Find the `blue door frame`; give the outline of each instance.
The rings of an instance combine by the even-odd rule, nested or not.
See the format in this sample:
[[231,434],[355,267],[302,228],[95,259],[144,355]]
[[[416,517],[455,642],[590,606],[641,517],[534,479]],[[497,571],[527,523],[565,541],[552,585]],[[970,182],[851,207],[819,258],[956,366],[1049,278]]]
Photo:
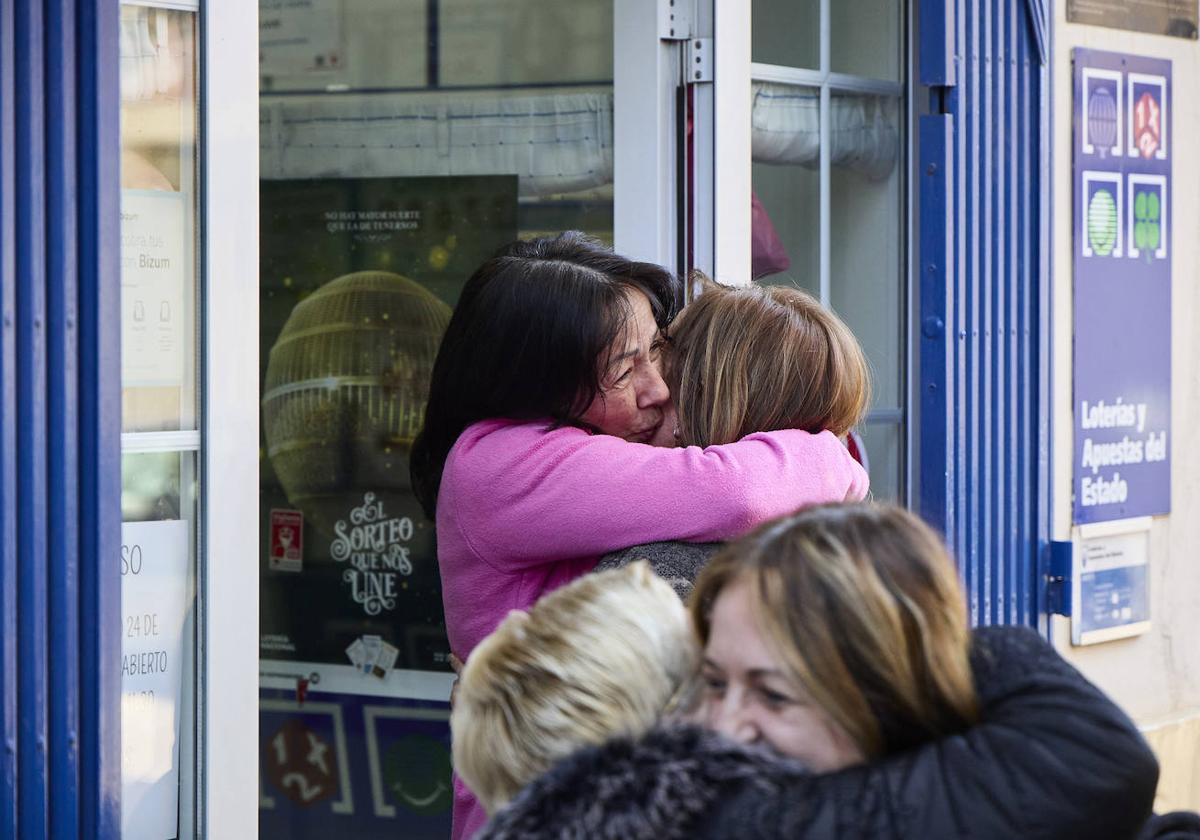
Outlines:
[[1049,319],[1049,17],[1043,0],[920,0],[918,8],[919,82],[928,99],[918,124],[918,258],[916,266],[919,414],[916,506],[925,518],[944,532],[961,565],[973,624],[1012,623],[1046,627],[1045,570],[1049,530],[1049,392],[1048,341]]
[[120,542],[119,131],[117,3],[106,0],[0,0],[0,330],[0,673],[0,722],[5,748],[0,755],[0,837],[118,838],[120,799],[120,591],[116,563]]

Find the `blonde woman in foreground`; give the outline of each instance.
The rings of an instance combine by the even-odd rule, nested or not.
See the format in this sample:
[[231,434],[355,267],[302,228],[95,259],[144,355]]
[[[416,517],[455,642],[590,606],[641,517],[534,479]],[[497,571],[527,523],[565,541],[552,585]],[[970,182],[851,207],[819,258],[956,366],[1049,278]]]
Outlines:
[[[669,705],[685,691],[693,656],[682,642],[678,605],[637,566],[587,577],[543,598],[528,614],[513,614],[467,663],[452,721],[456,767],[494,816],[479,838],[515,840],[530,838],[826,838],[831,837],[1134,838],[1149,815],[1158,774],[1153,755],[1126,716],[1030,630],[1019,628],[968,629],[953,566],[935,535],[908,512],[882,505],[818,507],[765,526],[721,551],[698,581],[691,608],[703,642],[702,687],[693,717],[712,729],[670,720]],[[608,596],[624,584],[658,591],[648,598]]]
[[653,728],[697,671],[699,653],[686,610],[671,588],[642,562],[619,569],[586,576],[542,598],[528,612],[514,611],[477,647],[461,677],[451,721],[454,767],[490,813],[505,805],[524,785],[582,746],[600,746],[615,735],[637,736]]

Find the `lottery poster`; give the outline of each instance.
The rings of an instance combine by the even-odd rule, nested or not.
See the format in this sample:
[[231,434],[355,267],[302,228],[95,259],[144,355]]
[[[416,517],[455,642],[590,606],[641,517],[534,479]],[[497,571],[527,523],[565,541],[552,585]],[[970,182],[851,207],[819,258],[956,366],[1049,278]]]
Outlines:
[[1173,225],[1171,63],[1167,60],[1082,49],[1074,50],[1074,321],[1073,410],[1074,418],[1073,519],[1077,525],[1169,513],[1170,507],[1171,278]]

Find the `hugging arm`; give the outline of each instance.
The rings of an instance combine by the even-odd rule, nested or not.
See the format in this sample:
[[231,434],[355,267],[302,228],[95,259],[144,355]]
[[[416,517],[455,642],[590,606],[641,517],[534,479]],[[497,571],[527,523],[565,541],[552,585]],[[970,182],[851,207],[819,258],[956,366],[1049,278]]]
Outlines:
[[981,704],[981,721],[966,732],[886,760],[867,770],[866,776],[876,775],[885,789],[883,798],[902,814],[903,836],[927,836],[927,828],[945,836],[1049,838],[1133,838],[1150,815],[1158,777],[1158,766],[1152,752],[1128,717],[1030,628],[994,627],[975,630],[971,662]]
[[981,703],[981,720],[968,731],[889,758],[834,773],[795,778],[768,793],[761,787],[740,790],[744,813],[757,813],[756,829],[741,836],[803,838],[838,835],[883,838],[963,837],[978,838],[1135,838],[1150,815],[1159,771],[1152,751],[1125,714],[1029,628],[997,627],[975,630],[972,663]]
[[759,523],[812,503],[838,501],[850,494],[865,495],[867,476],[832,433],[809,434],[798,429],[756,434],[734,443],[714,447],[658,448],[570,428],[533,432],[527,427],[511,427],[489,433],[450,459],[443,485],[457,488],[446,512],[456,521],[473,523],[471,546],[476,555],[512,570],[568,558],[598,556],[629,545],[674,539],[696,542],[718,541],[741,535]]

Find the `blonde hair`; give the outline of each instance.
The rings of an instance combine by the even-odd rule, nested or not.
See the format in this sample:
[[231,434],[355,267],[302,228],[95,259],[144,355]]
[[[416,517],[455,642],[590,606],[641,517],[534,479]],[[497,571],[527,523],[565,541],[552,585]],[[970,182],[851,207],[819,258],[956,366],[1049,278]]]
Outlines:
[[692,617],[703,646],[710,639],[712,607],[721,592],[734,583],[748,579],[761,631],[778,654],[786,671],[856,743],[865,757],[871,760],[965,728],[978,718],[978,704],[968,657],[969,633],[964,600],[953,563],[936,533],[910,512],[888,504],[821,505],[764,526],[720,552],[698,578],[691,600]]
[[680,443],[706,446],[733,442],[753,432],[795,428],[815,433],[827,429],[842,437],[860,422],[869,401],[870,385],[867,361],[855,336],[834,313],[800,289],[778,286],[723,287],[696,273],[693,277],[705,290],[672,322],[665,378],[678,410]]
[[490,813],[506,804],[522,787],[582,746],[599,744],[616,735],[640,735],[650,729],[691,680],[697,668],[698,650],[685,609],[674,591],[641,561],[620,569],[589,574],[544,597],[526,613],[514,611],[471,654],[462,673],[451,719],[453,759],[456,771]]

